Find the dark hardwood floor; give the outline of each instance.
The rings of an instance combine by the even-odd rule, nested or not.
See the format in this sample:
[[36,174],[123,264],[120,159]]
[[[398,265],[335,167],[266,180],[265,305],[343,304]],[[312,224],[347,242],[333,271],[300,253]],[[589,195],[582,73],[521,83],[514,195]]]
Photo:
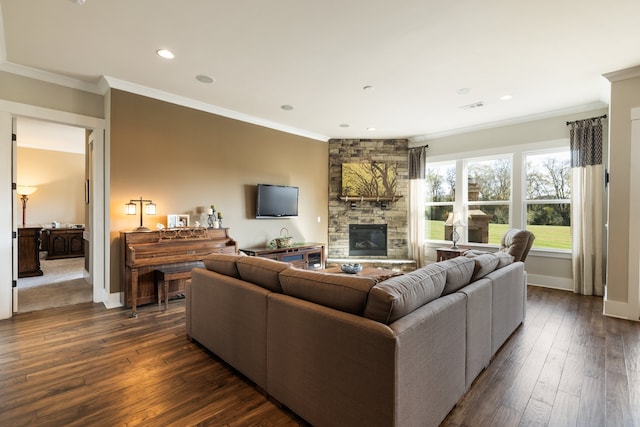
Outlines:
[[[198,345],[185,338],[184,299],[171,302],[166,313],[153,304],[140,307],[138,319],[130,319],[126,309],[107,310],[100,304],[83,304],[16,315],[13,319],[0,321],[0,426],[81,426],[192,426],[300,426],[306,424],[299,417],[269,399],[250,382]],[[529,287],[526,323],[515,332],[442,424],[449,426],[640,426],[640,323],[603,317],[601,298],[579,296],[566,292]]]

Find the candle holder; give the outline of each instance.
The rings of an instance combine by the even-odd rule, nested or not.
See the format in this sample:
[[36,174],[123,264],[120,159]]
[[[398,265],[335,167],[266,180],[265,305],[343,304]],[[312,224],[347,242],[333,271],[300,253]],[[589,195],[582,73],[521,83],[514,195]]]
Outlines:
[[208,214],[207,223],[208,221],[208,227],[209,229],[213,229],[214,228],[213,225],[214,219],[213,221],[214,215],[215,214]]

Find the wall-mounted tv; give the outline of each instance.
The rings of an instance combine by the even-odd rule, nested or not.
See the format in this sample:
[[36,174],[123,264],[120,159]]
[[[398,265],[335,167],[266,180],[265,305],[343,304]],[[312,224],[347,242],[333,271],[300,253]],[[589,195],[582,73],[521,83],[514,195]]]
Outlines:
[[298,216],[298,201],[299,187],[290,186],[263,184],[257,184],[256,212],[256,218],[291,217]]

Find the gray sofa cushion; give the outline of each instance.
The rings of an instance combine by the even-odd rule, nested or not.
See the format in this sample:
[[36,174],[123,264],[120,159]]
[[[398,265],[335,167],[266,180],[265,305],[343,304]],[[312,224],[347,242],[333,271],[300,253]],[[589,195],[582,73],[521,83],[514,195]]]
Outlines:
[[493,254],[498,260],[498,264],[496,268],[497,269],[503,268],[504,267],[514,262],[514,257],[505,252],[498,251]]
[[250,282],[274,292],[282,292],[282,289],[279,278],[279,273],[284,270],[290,267],[290,264],[266,258],[250,256],[240,256],[236,263],[237,268],[241,279]]
[[436,263],[404,275],[391,278],[378,284],[371,289],[364,312],[364,317],[384,323],[389,324],[427,303],[439,297],[444,289],[446,278],[446,271]]
[[309,301],[328,307],[353,314],[362,315],[370,289],[378,282],[373,278],[353,275],[325,273],[294,268],[290,268],[280,272],[280,283],[285,294]]
[[438,265],[446,270],[446,281],[442,296],[450,294],[457,291],[470,283],[472,276],[474,272],[475,264],[474,260],[466,257],[458,257],[448,260],[439,262]]
[[483,255],[474,256],[471,258],[475,263],[474,272],[471,281],[475,281],[485,276],[495,270],[499,263],[499,259],[492,253],[482,254]]
[[231,254],[212,254],[203,259],[206,269],[235,278],[240,278],[236,264],[236,261],[242,257],[241,255]]

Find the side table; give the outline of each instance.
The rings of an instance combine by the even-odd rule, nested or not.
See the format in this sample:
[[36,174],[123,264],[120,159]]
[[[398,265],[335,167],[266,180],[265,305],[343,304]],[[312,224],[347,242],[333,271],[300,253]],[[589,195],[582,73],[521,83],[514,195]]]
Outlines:
[[464,254],[469,248],[458,247],[458,248],[445,247],[437,248],[437,262],[455,258]]

